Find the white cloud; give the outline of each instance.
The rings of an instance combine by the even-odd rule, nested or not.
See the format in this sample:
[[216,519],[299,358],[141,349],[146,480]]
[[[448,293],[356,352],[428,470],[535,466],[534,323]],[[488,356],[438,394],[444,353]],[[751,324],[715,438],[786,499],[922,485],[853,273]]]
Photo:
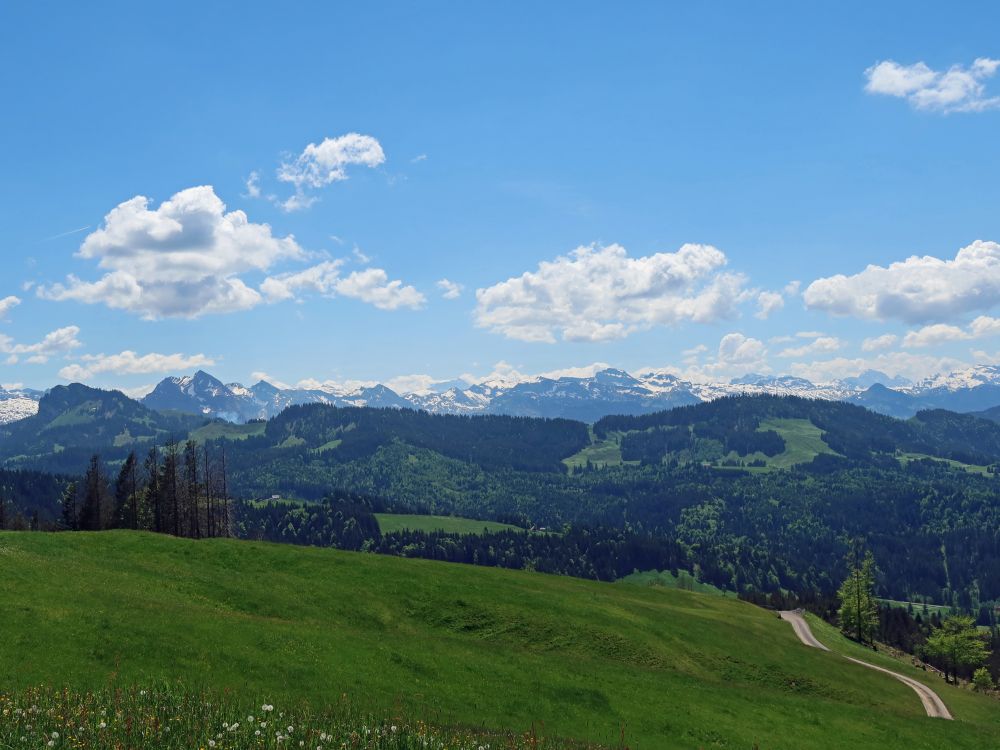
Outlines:
[[425,303],[426,297],[412,286],[405,285],[399,280],[389,280],[386,271],[378,268],[367,268],[342,277],[341,272],[344,260],[325,261],[302,271],[268,278],[261,284],[261,290],[269,302],[295,299],[302,290],[332,296],[339,296],[358,299],[385,310],[394,310],[403,307],[417,309]]
[[925,326],[918,330],[907,332],[903,339],[902,346],[906,348],[918,348],[939,345],[967,339],[971,336],[957,326],[945,324],[934,324]]
[[945,113],[956,112],[977,112],[1000,107],[1000,96],[990,96],[986,94],[984,81],[992,77],[1000,66],[1000,60],[979,57],[967,68],[961,65],[954,65],[945,71],[935,71],[922,62],[909,65],[902,65],[891,60],[879,62],[865,71],[867,82],[865,89],[869,93],[891,96],[906,99],[915,109]]
[[754,317],[761,319],[766,319],[774,312],[783,308],[785,303],[783,297],[780,293],[768,291],[763,291],[758,294],[757,298],[758,310]]
[[843,347],[843,342],[835,337],[821,336],[813,338],[809,343],[802,346],[787,348],[778,353],[778,356],[786,358],[799,357],[807,356],[811,354],[831,353],[840,349]]
[[972,337],[979,338],[1000,335],[1000,319],[988,316],[979,316],[972,321],[969,327],[969,332]]
[[767,361],[768,351],[766,345],[761,341],[738,332],[731,332],[721,338],[718,347],[713,356],[702,362],[702,355],[708,352],[708,347],[701,345],[682,352],[684,369],[673,366],[649,368],[695,382],[718,382],[750,372],[766,373],[772,371]]
[[3,319],[9,311],[21,303],[21,300],[15,296],[8,296],[0,300],[0,319]]
[[794,280],[785,285],[784,290],[785,294],[792,297],[796,296],[800,293],[801,283],[799,280]]
[[442,290],[442,297],[446,299],[457,299],[461,294],[464,287],[460,283],[453,282],[446,278],[437,281],[436,283],[437,287]]
[[954,259],[944,260],[931,256],[913,256],[885,267],[872,265],[854,276],[837,275],[816,280],[804,291],[805,306],[837,315],[849,315],[872,319],[896,319],[912,323],[949,320],[959,315],[992,307],[1000,302],[1000,243],[985,241],[977,241],[958,251]]
[[249,271],[265,271],[280,261],[305,257],[293,237],[274,238],[269,225],[250,223],[242,210],[229,212],[209,185],[181,191],[155,209],[149,209],[149,199],[140,195],[115,207],[105,218],[104,226],[86,237],[77,257],[98,261],[98,267],[109,272],[93,283],[70,276],[67,283],[38,288],[39,297],[57,300],[74,300],[90,304],[103,304],[154,319],[169,317],[193,318],[210,313],[225,313],[252,308],[261,302],[261,295],[238,276]]
[[74,381],[86,381],[100,373],[129,374],[144,374],[173,372],[214,365],[214,360],[202,354],[191,355],[150,353],[142,355],[127,350],[117,354],[108,355],[103,354],[81,356],[81,363],[75,363],[65,366],[58,373],[62,379]]
[[295,185],[295,195],[280,204],[285,211],[306,209],[318,199],[306,195],[305,190],[309,188],[317,189],[335,182],[347,180],[349,166],[364,166],[372,168],[385,163],[385,154],[378,140],[371,136],[353,133],[333,138],[326,138],[319,144],[310,143],[294,160],[283,162],[277,170],[278,180]]
[[854,358],[838,357],[830,359],[808,362],[797,362],[790,365],[789,370],[792,374],[805,378],[815,383],[831,382],[845,377],[856,376],[870,369],[884,372],[892,377],[901,376],[915,381],[943,372],[950,372],[968,367],[969,363],[954,358],[915,354],[908,352],[887,352],[868,358]]
[[957,326],[945,324],[936,324],[925,326],[917,330],[908,332],[904,337],[902,345],[908,348],[915,348],[933,346],[971,339],[984,338],[1000,334],[1000,319],[987,316],[979,316],[970,323],[967,329],[963,329]]
[[9,355],[5,361],[9,364],[16,364],[22,356],[27,356],[27,362],[31,364],[42,364],[48,361],[53,356],[64,355],[83,345],[77,338],[81,329],[76,326],[67,326],[55,330],[47,334],[40,342],[32,344],[17,344],[8,336],[0,334],[0,352]]
[[414,164],[422,162],[427,160],[427,155],[422,153],[414,157],[409,161]]
[[719,364],[728,365],[738,365],[751,367],[764,364],[767,353],[766,346],[760,340],[735,332],[724,335],[719,343],[717,360]]
[[879,336],[866,338],[862,342],[861,347],[863,351],[868,352],[883,350],[888,349],[895,345],[898,340],[898,336],[891,334],[884,334]]
[[553,343],[558,336],[569,341],[604,341],[623,338],[634,332],[659,325],[670,325],[688,321],[708,323],[736,315],[736,305],[746,299],[743,275],[720,272],[726,261],[725,255],[713,246],[688,244],[673,253],[660,253],[632,259],[621,245],[579,247],[568,255],[540,263],[538,269],[477,291],[476,324],[512,339]]
[[261,195],[260,180],[260,175],[258,171],[252,171],[245,181],[246,192],[246,196],[252,198],[259,198]]
[[806,339],[814,339],[822,337],[825,335],[823,332],[817,331],[800,331],[795,334],[795,338]]

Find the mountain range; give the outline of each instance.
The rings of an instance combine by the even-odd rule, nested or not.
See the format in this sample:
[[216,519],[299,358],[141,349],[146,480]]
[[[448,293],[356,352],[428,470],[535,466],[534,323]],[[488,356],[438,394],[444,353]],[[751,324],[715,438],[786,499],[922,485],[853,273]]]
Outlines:
[[[227,384],[202,370],[191,376],[165,378],[140,403],[154,411],[193,414],[239,423],[272,418],[291,405],[318,403],[340,406],[361,406],[418,409],[440,414],[491,414],[574,419],[591,423],[611,414],[638,415],[735,395],[789,395],[854,403],[889,416],[907,418],[924,409],[945,409],[958,412],[984,412],[1000,405],[1000,367],[984,365],[936,376],[914,383],[873,370],[826,384],[816,384],[800,377],[750,374],[720,384],[686,381],[667,371],[647,371],[635,375],[610,367],[587,377],[541,377],[519,382],[491,381],[469,384],[462,381],[443,382],[425,391],[400,394],[381,384],[350,389],[327,384],[314,388],[281,388],[263,380],[249,387],[236,383]],[[44,392],[27,389],[0,391],[0,425],[33,415]]]

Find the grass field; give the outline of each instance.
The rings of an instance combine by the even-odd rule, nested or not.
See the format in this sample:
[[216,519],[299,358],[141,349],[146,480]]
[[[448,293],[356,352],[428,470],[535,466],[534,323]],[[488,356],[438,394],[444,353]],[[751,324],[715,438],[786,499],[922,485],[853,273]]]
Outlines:
[[[935,690],[955,717],[964,721],[980,723],[985,726],[997,722],[1000,711],[1000,701],[974,693],[971,689],[947,685],[943,679],[932,672],[916,667],[907,659],[898,659],[887,653],[874,651],[844,637],[837,628],[810,614],[807,618],[811,629],[818,640],[837,654],[847,655],[888,668],[922,682]],[[885,676],[884,681],[896,681],[892,677]],[[996,736],[993,741],[995,747]]]
[[822,431],[807,419],[770,419],[761,421],[758,430],[774,430],[783,438],[786,444],[785,451],[773,457],[767,458],[768,465],[775,468],[789,468],[797,464],[809,462],[822,453],[837,455],[822,438]]
[[587,446],[577,453],[563,460],[564,465],[572,469],[585,467],[589,462],[596,467],[615,466],[623,464],[638,464],[638,461],[623,461],[621,450],[621,433],[610,433],[606,439],[602,440],[597,438],[591,429],[591,444]]
[[524,529],[513,525],[490,521],[485,521],[449,516],[376,513],[375,515],[382,533],[390,533],[403,530],[424,531],[440,531],[457,534],[481,534],[484,530],[493,532],[506,530],[523,531]]
[[622,727],[631,748],[853,748],[959,749],[993,747],[1000,730],[1000,703],[969,693],[948,703],[958,721],[928,720],[911,690],[884,676],[800,645],[789,627],[773,614],[734,599],[663,588],[600,583],[532,573],[231,540],[190,541],[131,532],[0,534],[0,670],[6,691],[46,684],[82,690],[177,679],[194,689],[227,690],[284,707],[304,700],[317,707],[348,698],[361,710],[406,712],[439,724],[460,724],[521,730],[542,721],[547,732],[616,744]]
[[901,452],[896,455],[897,458],[904,466],[912,461],[924,459],[929,459],[946,464],[954,469],[961,469],[971,473],[986,476],[992,476],[984,465],[975,465],[963,463],[955,460],[918,453],[905,453]]
[[[670,588],[716,595],[725,596],[727,592],[710,584],[699,581],[686,571],[680,570],[676,577],[669,571],[658,571],[652,570],[633,573],[618,580],[618,582],[634,585]],[[731,592],[729,596],[736,596]]]
[[216,421],[203,426],[193,431],[189,438],[203,444],[206,441],[222,439],[235,440],[243,440],[249,437],[263,435],[266,425],[262,422],[257,422],[245,424],[235,424]]

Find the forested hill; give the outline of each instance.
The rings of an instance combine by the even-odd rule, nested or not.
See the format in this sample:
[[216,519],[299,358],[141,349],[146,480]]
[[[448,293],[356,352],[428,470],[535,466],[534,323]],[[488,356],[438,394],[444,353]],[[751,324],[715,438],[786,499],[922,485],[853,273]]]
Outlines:
[[784,449],[784,441],[776,431],[760,427],[769,420],[806,420],[821,431],[823,441],[835,452],[850,458],[864,460],[879,454],[892,454],[898,451],[923,454],[973,464],[989,464],[1000,461],[1000,425],[988,419],[941,410],[922,411],[909,420],[901,420],[875,413],[862,407],[841,402],[765,395],[750,397],[730,397],[641,416],[608,416],[594,424],[594,433],[602,439],[615,432],[629,435],[628,445],[637,458],[648,456],[661,446],[659,458],[701,439],[717,440],[741,456],[758,450],[771,456]]
[[106,391],[78,384],[54,387],[40,400],[38,414],[0,427],[0,461],[10,466],[38,468],[56,472],[77,473],[95,451],[109,458],[122,457],[131,447],[161,443],[173,437],[183,437],[208,420],[197,416],[153,411],[118,391]]
[[488,469],[510,468],[531,471],[559,471],[564,468],[561,461],[583,449],[591,441],[584,423],[567,420],[501,416],[473,416],[433,415],[426,412],[396,409],[346,408],[312,404],[290,407],[268,422],[260,439],[246,442],[243,449],[293,443],[309,445],[312,449],[335,450],[339,460],[351,460],[369,456],[379,448],[395,440]]
[[[608,417],[589,429],[581,422],[498,416],[478,417],[443,416],[398,409],[341,408],[315,404],[290,408],[269,421],[239,425],[154,412],[123,396],[78,386],[54,390],[37,416],[9,425],[0,438],[0,459],[6,469],[44,469],[80,478],[92,453],[100,453],[107,478],[116,477],[130,451],[145,465],[151,449],[172,440],[193,440],[207,449],[216,485],[224,459],[230,497],[249,500],[279,496],[283,503],[318,502],[337,492],[371,499],[371,507],[395,513],[426,513],[505,522],[524,527],[611,529],[636,538],[662,540],[667,556],[690,561],[707,581],[729,589],[832,591],[843,574],[843,558],[853,539],[862,539],[880,562],[880,592],[897,599],[919,596],[970,606],[1000,599],[1000,480],[992,469],[1000,460],[1000,424],[944,411],[922,412],[907,422],[885,417],[848,404],[778,397],[739,397],[637,417]],[[36,508],[51,519],[58,500],[57,482],[48,487],[47,502],[22,482],[9,498],[24,515]],[[279,507],[270,523],[276,538],[314,543],[300,517]],[[352,514],[340,509],[315,521],[318,527],[340,528]],[[427,539],[424,554],[448,559],[451,546]],[[539,564],[526,552],[524,565]]]

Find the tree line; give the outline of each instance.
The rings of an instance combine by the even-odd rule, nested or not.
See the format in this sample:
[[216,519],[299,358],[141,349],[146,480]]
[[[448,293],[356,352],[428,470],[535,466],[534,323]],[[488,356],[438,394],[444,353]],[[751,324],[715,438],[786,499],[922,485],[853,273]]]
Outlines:
[[93,531],[115,528],[152,531],[182,537],[199,538],[232,536],[232,509],[227,480],[225,447],[213,454],[207,444],[201,446],[191,439],[183,443],[171,439],[162,447],[152,446],[141,462],[134,451],[128,454],[116,476],[109,478],[98,454],[92,456],[82,479],[66,485],[61,498],[61,524],[64,529]]

